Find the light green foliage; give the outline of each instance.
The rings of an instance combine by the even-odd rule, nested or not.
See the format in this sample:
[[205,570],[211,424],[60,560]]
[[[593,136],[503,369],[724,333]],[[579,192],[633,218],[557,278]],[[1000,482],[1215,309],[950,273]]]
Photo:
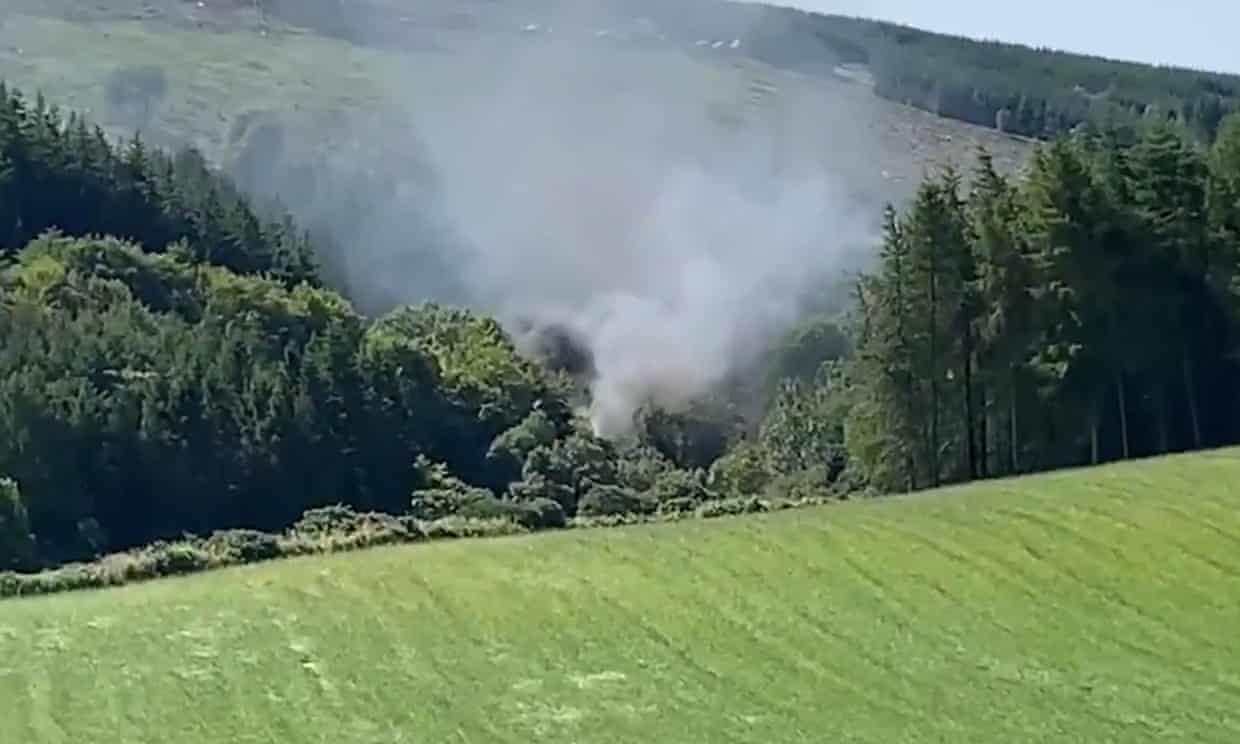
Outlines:
[[667,471],[660,475],[646,494],[651,499],[661,505],[673,502],[683,505],[688,504],[695,505],[718,497],[708,488],[705,471],[676,469]]
[[659,451],[651,447],[639,445],[634,445],[621,448],[616,466],[617,480],[620,484],[639,492],[649,491],[662,475],[675,469],[675,465]]
[[499,478],[514,481],[520,478],[525,461],[531,452],[539,447],[548,447],[554,444],[557,434],[555,427],[548,416],[541,410],[534,410],[522,422],[499,435],[491,444],[486,455],[488,463],[497,470]]
[[721,494],[730,497],[758,494],[762,491],[773,477],[765,449],[757,442],[745,441],[737,444],[725,455],[713,463],[709,471],[708,483],[712,489]]
[[451,474],[447,466],[442,463],[433,463],[424,456],[419,456],[414,468],[416,477],[421,486],[413,492],[410,513],[419,519],[434,520],[457,515],[473,515],[468,513],[482,508],[496,501],[495,496],[487,489],[470,486]]
[[[1233,742],[1240,728],[1240,697],[1235,684],[1240,564],[1232,536],[1240,532],[1240,454],[1225,451],[972,486],[924,496],[723,520],[395,548],[275,563],[108,591],[0,603],[0,741],[49,743],[163,741],[170,731],[186,731],[199,744],[230,743],[267,730],[285,742],[413,738],[428,741],[642,742],[680,744],[688,737],[707,741],[996,742]],[[102,683],[129,678],[132,688]]]
[[760,430],[759,441],[771,473],[786,474],[822,467],[839,473],[847,459],[844,450],[844,419],[849,408],[840,371],[835,365],[827,365],[809,382],[790,380],[781,385]]

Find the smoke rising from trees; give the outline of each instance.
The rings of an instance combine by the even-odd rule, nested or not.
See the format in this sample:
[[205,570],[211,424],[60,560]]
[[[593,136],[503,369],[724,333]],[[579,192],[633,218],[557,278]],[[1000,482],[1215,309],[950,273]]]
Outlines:
[[866,165],[866,136],[841,108],[812,85],[744,61],[733,51],[740,38],[688,49],[658,40],[648,25],[636,24],[646,35],[623,40],[615,17],[577,5],[559,17],[531,17],[525,28],[467,34],[430,85],[410,88],[411,124],[392,150],[417,152],[423,174],[397,187],[362,235],[349,240],[348,289],[363,307],[430,298],[461,302],[495,314],[511,328],[520,320],[566,328],[585,342],[593,359],[592,414],[599,434],[624,434],[643,403],[674,408],[710,390],[802,317],[803,303],[847,266],[846,249],[871,242],[881,204],[859,195],[852,175]]

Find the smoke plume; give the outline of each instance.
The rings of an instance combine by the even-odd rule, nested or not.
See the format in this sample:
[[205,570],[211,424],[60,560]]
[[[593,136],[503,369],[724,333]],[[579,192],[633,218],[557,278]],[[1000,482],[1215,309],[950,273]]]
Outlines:
[[[798,320],[805,301],[856,258],[849,251],[870,241],[879,205],[859,194],[858,175],[866,171],[868,139],[849,115],[846,99],[833,99],[793,75],[772,72],[743,58],[743,31],[685,46],[660,39],[657,28],[638,19],[621,28],[616,17],[575,2],[572,11],[512,20],[511,29],[476,30],[440,41],[454,50],[421,86],[409,90],[411,123],[404,137],[415,143],[428,173],[408,199],[436,226],[433,249],[421,242],[450,273],[429,276],[407,240],[364,241],[349,276],[355,296],[371,290],[412,302],[437,293],[430,283],[453,287],[449,298],[495,314],[512,327],[521,322],[563,329],[589,346],[593,423],[602,436],[625,434],[637,409],[648,402],[674,408],[708,391]],[[364,251],[380,244],[387,246],[381,264]],[[411,235],[396,214],[391,232]]]

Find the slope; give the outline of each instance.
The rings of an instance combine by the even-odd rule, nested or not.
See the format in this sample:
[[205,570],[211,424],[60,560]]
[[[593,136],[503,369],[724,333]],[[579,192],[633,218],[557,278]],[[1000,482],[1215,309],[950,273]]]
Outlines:
[[1228,485],[1240,477],[1240,452],[1226,451],[998,482],[921,496],[754,518],[448,544],[285,562],[109,591],[0,603],[0,741],[194,742],[602,741],[1105,742],[1232,742],[1240,735],[1240,605],[1240,494]]

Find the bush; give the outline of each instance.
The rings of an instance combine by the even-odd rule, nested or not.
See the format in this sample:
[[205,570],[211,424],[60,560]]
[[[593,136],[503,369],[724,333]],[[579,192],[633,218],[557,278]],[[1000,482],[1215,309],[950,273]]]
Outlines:
[[636,446],[625,450],[616,465],[618,484],[632,489],[638,492],[645,492],[652,489],[660,476],[675,469],[675,465],[661,453],[652,447],[644,446]]
[[346,534],[354,532],[358,529],[361,519],[358,513],[348,506],[336,505],[307,510],[297,522],[292,526],[291,531],[307,535],[319,535],[335,533]]
[[689,498],[675,498],[659,502],[658,509],[658,513],[662,515],[684,515],[694,513],[701,502],[697,500]]
[[551,499],[537,498],[519,505],[525,514],[521,524],[532,530],[543,529],[559,529],[567,526],[567,516],[560,503]]
[[766,460],[766,453],[760,445],[752,442],[742,442],[710,466],[708,482],[709,487],[724,497],[734,497],[751,496],[763,491],[772,478]]
[[766,501],[752,497],[739,498],[705,503],[698,507],[696,513],[699,518],[707,519],[728,516],[736,516],[770,511],[770,506]]
[[423,456],[419,456],[415,469],[426,486],[413,492],[411,502],[411,514],[419,519],[432,521],[456,515],[474,519],[488,519],[502,511],[498,500],[490,490],[471,486],[450,473],[445,464],[433,463]]
[[829,481],[829,471],[827,466],[821,465],[803,470],[777,476],[764,489],[763,496],[770,498],[784,498],[799,502],[818,499],[831,498],[832,485]]
[[508,519],[488,520],[469,519],[457,516],[453,516],[421,524],[422,532],[427,539],[454,539],[507,536],[521,534],[527,531],[521,525]]
[[180,542],[156,546],[145,551],[151,559],[151,577],[181,575],[205,570],[211,567],[211,557],[207,550],[199,545],[187,542]]
[[631,514],[638,515],[651,514],[657,506],[655,501],[643,497],[630,489],[611,485],[593,485],[579,503],[578,514],[589,517],[625,515]]
[[677,470],[671,470],[660,475],[656,480],[649,494],[659,504],[673,501],[699,503],[717,498],[717,496],[706,488],[704,476],[701,471]]
[[250,563],[272,559],[280,555],[279,539],[274,535],[253,530],[229,530],[216,532],[205,541],[205,548],[213,557],[230,564]]
[[566,514],[576,507],[576,496],[571,486],[556,482],[538,474],[532,474],[528,479],[510,484],[509,491],[513,500],[520,503],[528,503],[540,500],[548,500],[556,502],[562,511]]

